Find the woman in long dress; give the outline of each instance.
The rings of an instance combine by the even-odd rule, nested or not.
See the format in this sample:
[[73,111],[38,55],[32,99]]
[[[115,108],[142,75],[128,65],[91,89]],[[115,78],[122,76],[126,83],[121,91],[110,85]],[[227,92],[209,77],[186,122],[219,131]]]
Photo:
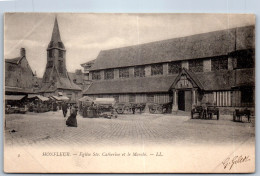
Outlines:
[[68,118],[66,122],[66,125],[69,127],[77,127],[77,118],[76,120],[77,112],[77,107],[72,107],[71,110],[71,114]]

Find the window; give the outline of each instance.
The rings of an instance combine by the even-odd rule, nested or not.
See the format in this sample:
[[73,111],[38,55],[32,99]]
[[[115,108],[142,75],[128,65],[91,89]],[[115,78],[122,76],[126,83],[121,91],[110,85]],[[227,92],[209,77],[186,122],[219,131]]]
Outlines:
[[109,70],[105,70],[104,73],[104,79],[114,79],[114,70],[112,69],[107,69]]
[[53,61],[48,61],[47,68],[49,68],[53,67]]
[[189,63],[189,70],[193,72],[203,72],[203,60],[199,59],[201,60],[196,59],[198,60],[190,60]]
[[50,50],[48,51],[49,57],[53,57],[53,50]]
[[61,60],[59,60],[59,64],[58,67],[59,73],[63,73],[63,61]]
[[119,78],[129,78],[129,68],[120,68],[119,71]]
[[92,79],[95,80],[100,80],[101,78],[101,76],[100,71],[93,71],[92,74]]
[[64,46],[62,42],[58,42],[58,47],[60,48],[64,48]]
[[163,73],[163,65],[161,64],[155,64],[151,66],[151,75],[162,75]]
[[181,68],[181,62],[170,62],[168,65],[168,73],[171,74],[178,74],[180,72]]
[[134,76],[137,77],[145,77],[145,66],[138,66],[134,68]]
[[228,58],[226,57],[217,57],[219,58],[215,58],[211,60],[211,69],[212,71],[223,70],[227,70],[228,68]]
[[59,57],[63,58],[63,51],[61,50],[59,50]]
[[251,51],[241,51],[235,56],[237,59],[237,67],[238,69],[245,68],[254,68],[254,53]]

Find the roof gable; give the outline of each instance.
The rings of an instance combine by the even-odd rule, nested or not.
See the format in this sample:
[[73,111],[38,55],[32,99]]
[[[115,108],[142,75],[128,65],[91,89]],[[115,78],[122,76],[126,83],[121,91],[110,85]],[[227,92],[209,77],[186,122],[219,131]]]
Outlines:
[[[182,69],[182,70],[176,78],[173,83],[171,87],[173,88],[177,88],[175,87],[182,88],[187,88],[187,85],[188,87],[191,82],[192,86],[191,84],[192,87],[197,87],[201,89],[202,91],[204,88],[203,86],[197,77],[193,72],[188,70],[185,68]],[[180,83],[180,79],[181,80],[183,76],[185,76],[185,80],[183,80],[187,83],[185,84]],[[181,87],[177,87],[180,85]]]

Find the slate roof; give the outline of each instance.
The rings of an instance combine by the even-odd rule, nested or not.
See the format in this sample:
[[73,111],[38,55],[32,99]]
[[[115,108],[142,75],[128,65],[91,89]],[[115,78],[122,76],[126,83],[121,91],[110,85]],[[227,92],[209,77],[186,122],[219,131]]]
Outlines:
[[166,62],[182,60],[188,60],[193,59],[226,55],[231,52],[244,49],[255,48],[254,37],[254,26],[245,26],[247,27],[242,27],[205,33],[178,38],[171,39],[160,41],[137,45],[101,51],[98,56],[90,70],[96,70],[112,68],[132,66]]
[[81,66],[88,65],[93,65],[95,63],[95,59],[93,60],[91,60],[87,62],[80,64]]
[[77,80],[76,81],[76,83],[79,84],[83,84],[83,73],[79,75],[75,73],[71,72],[68,72],[69,77],[71,81]]
[[230,90],[231,88],[234,84],[234,80],[235,76],[234,75],[234,71],[230,70],[224,70],[226,71],[220,70],[222,71],[209,72],[205,72],[197,73],[195,74],[197,78],[203,86],[204,90],[210,91],[219,90],[217,91],[226,90]]
[[8,63],[14,64],[18,65],[23,58],[25,58],[23,55],[22,57],[18,57],[10,59],[5,59],[5,62]]
[[20,100],[24,98],[26,96],[24,95],[5,95],[4,98],[6,100]]
[[57,89],[72,90],[76,90],[80,91],[82,90],[79,86],[75,84],[71,81],[65,78],[58,78],[61,80],[56,82],[52,85],[51,83],[42,83],[42,87],[41,88],[38,92],[53,92],[57,90]]
[[[136,93],[150,93],[167,92],[171,89],[172,85],[178,81],[180,73],[179,75],[163,76],[155,76],[140,78],[121,79],[111,80],[96,81],[91,84],[89,88],[82,93],[88,95],[95,94],[113,94]],[[185,69],[187,74],[196,82],[200,89],[207,91],[219,91],[230,90],[234,87],[246,85],[248,86],[255,85],[254,69],[229,70],[224,70],[212,72],[204,72],[196,73],[189,71]]]
[[141,93],[162,92],[168,92],[171,85],[177,76],[178,75],[172,75],[170,76],[163,76],[147,77],[143,78],[125,79],[121,79],[105,81],[97,81],[92,83],[88,89],[83,92],[83,94],[89,94],[87,95],[94,94],[107,94],[128,93]]
[[15,93],[13,92],[18,93],[27,93],[25,94],[29,93],[33,93],[34,92],[33,89],[25,88],[17,87],[13,87],[5,86],[5,92],[11,92]]

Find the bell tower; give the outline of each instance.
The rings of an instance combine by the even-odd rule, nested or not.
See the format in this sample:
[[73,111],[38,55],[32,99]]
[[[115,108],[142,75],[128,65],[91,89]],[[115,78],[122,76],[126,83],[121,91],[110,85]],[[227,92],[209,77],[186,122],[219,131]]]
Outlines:
[[57,78],[65,78],[69,79],[68,76],[66,66],[66,50],[64,45],[62,41],[61,40],[59,28],[57,18],[56,16],[55,19],[52,35],[51,40],[48,46],[47,51],[47,62],[45,72],[43,78],[43,82],[48,83],[57,81]]

